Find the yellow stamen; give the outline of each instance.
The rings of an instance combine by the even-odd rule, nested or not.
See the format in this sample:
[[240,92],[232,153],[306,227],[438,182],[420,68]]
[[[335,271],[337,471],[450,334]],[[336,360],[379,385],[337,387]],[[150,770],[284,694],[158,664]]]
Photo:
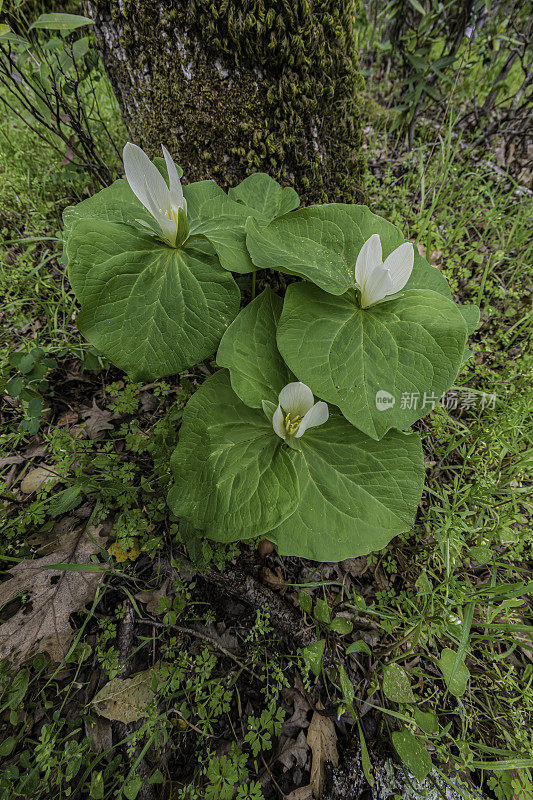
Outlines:
[[296,434],[302,421],[302,417],[297,415],[292,417],[290,413],[285,416],[285,428],[288,435],[292,435]]
[[177,225],[177,218],[173,208],[171,207],[170,209],[164,212],[160,210],[164,215],[165,216],[172,221]]

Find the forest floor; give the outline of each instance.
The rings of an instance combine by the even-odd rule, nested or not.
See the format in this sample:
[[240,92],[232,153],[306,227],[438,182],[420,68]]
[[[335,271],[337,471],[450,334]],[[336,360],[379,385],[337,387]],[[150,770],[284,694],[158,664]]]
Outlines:
[[[417,781],[431,757],[434,767],[424,785],[432,797],[507,798],[532,797],[527,769],[533,765],[533,644],[529,605],[531,544],[526,466],[531,399],[525,334],[530,313],[528,286],[530,196],[488,156],[469,148],[452,130],[423,127],[410,150],[381,124],[368,127],[369,201],[374,211],[392,220],[449,279],[455,299],[481,305],[481,323],[455,387],[420,425],[428,478],[414,529],[374,555],[328,565],[279,556],[261,541],[224,547],[207,543],[170,518],[164,499],[169,482],[169,456],[177,441],[182,410],[189,396],[216,364],[208,361],[182,376],[145,385],[127,380],[80,337],[75,324],[77,306],[62,264],[61,211],[94,190],[87,177],[59,161],[25,128],[14,124],[0,135],[0,322],[0,362],[4,392],[0,400],[0,488],[2,569],[0,642],[17,641],[28,659],[24,666],[0,665],[0,798],[141,798],[309,800],[320,784],[325,798],[422,797]],[[342,665],[354,688],[353,705],[348,709],[333,666]],[[412,768],[405,778],[400,761]]]

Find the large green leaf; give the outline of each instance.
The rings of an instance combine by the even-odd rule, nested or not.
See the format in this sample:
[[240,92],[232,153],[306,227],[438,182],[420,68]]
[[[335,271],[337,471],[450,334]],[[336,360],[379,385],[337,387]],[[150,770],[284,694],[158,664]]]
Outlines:
[[179,444],[172,458],[175,483],[168,496],[169,506],[178,517],[185,518],[210,538],[226,541],[267,534],[278,546],[279,552],[324,561],[337,561],[382,548],[395,535],[411,527],[422,490],[424,470],[420,438],[415,434],[390,433],[382,442],[372,441],[353,427],[336,411],[322,427],[308,430],[300,440],[301,452],[288,448],[277,436],[262,411],[245,406],[232,390],[227,371],[221,370],[207,380],[191,399],[184,412]]
[[[384,259],[407,239],[398,228],[390,222],[372,212],[365,205],[334,204],[334,208],[341,207],[359,227],[364,242],[374,234],[379,234],[382,246],[382,253]],[[414,264],[412,273],[404,289],[429,289],[440,293],[451,298],[451,292],[447,280],[437,268],[433,267],[419,254],[418,249],[414,246]],[[329,208],[333,206],[325,206]]]
[[[258,218],[265,224],[298,205],[299,199],[295,191],[287,187],[283,188],[273,179],[262,172],[251,176],[229,192],[229,198],[212,179],[183,185],[191,237],[204,237],[211,243],[219,258],[221,265],[229,271],[244,273],[256,270],[246,248],[245,224],[249,217]],[[75,221],[90,218],[127,223],[138,228],[137,219],[154,225],[153,219],[131,190],[126,180],[117,180],[110,186],[75,206],[67,208],[64,213],[65,239]],[[166,180],[167,174],[164,159],[156,158],[154,162]]]
[[[66,240],[74,223],[82,219],[98,219],[110,221],[127,223],[137,227],[136,220],[142,220],[148,223],[154,224],[153,218],[137,198],[125,179],[119,179],[109,186],[92,196],[74,206],[69,206],[63,214],[64,230],[64,236]],[[225,192],[213,181],[207,180],[184,185],[183,189],[185,198],[187,202],[187,210],[191,227],[199,226],[199,214],[201,206],[213,199],[219,197],[226,198]],[[157,158],[153,161],[166,179],[166,167],[163,160]],[[183,173],[179,167],[178,172]]]
[[222,265],[227,270],[240,273],[247,273],[255,270],[246,247],[245,223],[252,212],[248,207],[230,200],[225,194],[209,199],[199,207],[197,219],[191,221],[191,235],[201,235],[208,239],[215,249]]
[[253,216],[269,221],[295,209],[300,205],[300,199],[295,190],[289,187],[282,188],[277,182],[265,173],[254,173],[243,180],[238,186],[229,189],[228,196],[231,200],[244,205],[251,209]]
[[299,206],[299,197],[293,189],[288,187],[283,188],[273,179],[265,173],[255,173],[245,179],[237,186],[228,190],[228,196],[224,195],[215,197],[203,204],[198,211],[198,220],[193,224],[191,232],[205,236],[214,246],[223,267],[234,272],[245,273],[256,270],[246,247],[246,222],[248,218],[257,219],[265,224]]
[[467,332],[469,337],[477,328],[480,320],[480,307],[473,305],[463,305],[458,307],[465,320],[467,327]]
[[278,347],[285,361],[297,377],[322,399],[338,406],[349,421],[374,439],[379,439],[391,428],[406,428],[429,411],[453,382],[461,365],[466,339],[466,324],[462,314],[453,302],[437,292],[422,290],[406,291],[396,299],[363,310],[357,305],[354,292],[348,292],[341,297],[334,297],[309,284],[297,283],[288,287],[277,334]]
[[217,354],[217,362],[219,366],[229,368],[232,388],[246,405],[256,408],[261,408],[263,400],[277,403],[278,394],[285,385],[294,379],[278,351],[276,344],[276,329],[284,302],[268,288],[241,311],[222,337]]
[[[363,243],[373,234],[380,234],[384,259],[395,249],[406,240],[401,231],[388,221],[372,213],[366,206],[347,204],[327,204],[311,206],[286,215],[266,225],[259,220],[247,222],[247,246],[253,262],[258,267],[272,267],[307,279],[331,294],[343,294],[348,288],[355,288],[355,264],[358,253]],[[430,289],[451,298],[451,293],[445,277],[421,257],[415,247],[414,268],[405,289]]]
[[168,496],[169,506],[176,515],[186,519],[210,538],[225,541],[249,538],[266,532],[293,512],[299,500],[298,480],[294,464],[299,454],[284,447],[263,412],[244,405],[232,390],[227,371],[221,370],[206,380],[188,403],[184,412],[179,442],[171,461],[175,482]]
[[224,191],[212,180],[205,180],[183,185],[184,196],[187,202],[187,213],[193,226],[196,224],[200,217],[200,210],[204,204],[218,197],[226,197]]
[[69,278],[82,307],[77,322],[83,335],[111,361],[126,372],[135,380],[152,380],[178,372],[208,357],[215,351],[224,332],[237,313],[240,302],[240,292],[231,275],[222,269],[209,243],[198,239],[179,249],[171,248],[132,226],[91,218],[77,221],[71,229],[66,248],[69,267]]
[[246,224],[246,245],[254,264],[261,268],[276,268],[284,272],[306,278],[326,291],[336,295],[343,294],[353,283],[350,273],[350,266],[344,256],[345,241],[343,231],[336,223],[303,213],[303,209],[280,218],[265,226],[253,219],[249,219]]
[[297,465],[301,496],[297,511],[268,535],[282,555],[295,555],[319,561],[338,561],[380,550],[396,535],[409,529],[412,525],[423,487],[424,469],[421,441],[416,433],[407,435],[394,431],[378,442],[371,440],[351,425],[338,413],[330,410],[330,418],[324,425],[308,430],[301,438],[301,453]]
[[63,213],[64,237],[67,241],[71,229],[75,223],[83,219],[91,219],[134,224],[136,219],[141,219],[149,223],[153,221],[151,216],[134,194],[126,180],[120,179],[101,191],[74,206],[67,207]]
[[[335,224],[341,229],[343,236],[343,244],[342,255],[350,276],[350,286],[352,286],[356,258],[365,240],[359,226],[348,210],[353,207],[345,204],[327,204],[323,205],[313,205],[299,210],[297,215],[304,219],[310,219],[318,217],[322,220]],[[292,215],[286,218],[291,219]]]

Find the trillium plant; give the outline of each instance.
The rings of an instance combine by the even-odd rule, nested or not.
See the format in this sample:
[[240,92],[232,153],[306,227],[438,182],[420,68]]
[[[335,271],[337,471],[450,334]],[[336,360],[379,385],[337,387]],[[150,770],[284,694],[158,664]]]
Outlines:
[[[167,149],[152,162],[140,148],[128,142],[123,153],[125,178],[65,212],[65,254],[71,284],[81,306],[77,320],[80,331],[101,353],[134,380],[154,380],[179,373],[216,354],[217,370],[195,391],[184,410],[178,443],[171,460],[173,479],[167,502],[176,519],[194,526],[200,535],[222,542],[268,537],[280,553],[333,562],[381,549],[396,535],[411,529],[423,488],[424,466],[420,436],[410,428],[448,390],[469,353],[465,343],[479,321],[477,307],[456,305],[444,275],[430,265],[396,227],[360,204],[326,204],[300,208],[297,193],[259,172],[226,192],[213,181],[186,182]],[[259,271],[260,294],[241,293],[234,276]],[[283,297],[268,286],[272,270],[291,276]],[[402,403],[405,393],[429,399],[427,404]]]
[[[162,146],[168,176],[169,186],[157,168],[140,147],[128,142],[123,150],[123,161],[126,178],[130,187],[138,199],[151,215],[157,224],[156,233],[161,233],[163,240],[172,247],[178,247],[185,242],[189,234],[189,226],[187,218],[187,205],[176,166],[166,147]],[[144,220],[138,222],[152,228]]]
[[381,242],[379,234],[373,234],[364,243],[357,257],[355,267],[355,279],[360,291],[360,303],[362,308],[366,308],[377,303],[398,292],[405,286],[412,272],[414,261],[414,251],[413,246],[409,241],[398,246],[383,262]]
[[292,382],[284,387],[278,397],[278,404],[272,419],[274,430],[279,437],[293,446],[293,442],[302,436],[307,429],[323,424],[328,420],[329,414],[327,404],[323,402],[314,403],[313,395],[309,387],[300,382]]

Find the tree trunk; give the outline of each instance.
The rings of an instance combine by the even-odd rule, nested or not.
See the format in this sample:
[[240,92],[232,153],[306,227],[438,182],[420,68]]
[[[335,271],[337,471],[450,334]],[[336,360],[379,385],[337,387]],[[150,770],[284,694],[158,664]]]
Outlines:
[[142,146],[151,156],[160,155],[160,143],[165,143],[184,170],[186,181],[213,178],[226,189],[254,171],[264,171],[298,191],[304,202],[361,200],[364,167],[358,93],[362,86],[354,44],[353,27],[356,0],[139,0],[86,0],[87,13],[95,20],[95,30],[104,62],[132,140]]

